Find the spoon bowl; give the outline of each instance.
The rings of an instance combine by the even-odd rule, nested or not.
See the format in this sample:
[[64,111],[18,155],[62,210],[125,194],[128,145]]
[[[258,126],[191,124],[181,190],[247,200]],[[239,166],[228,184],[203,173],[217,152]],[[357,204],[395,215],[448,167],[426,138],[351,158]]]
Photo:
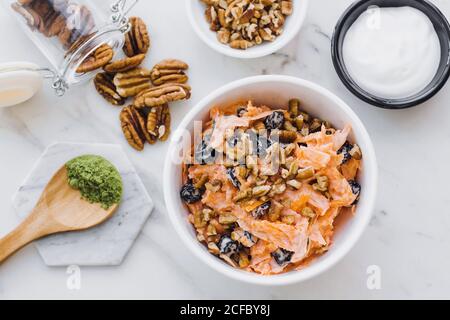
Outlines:
[[13,231],[0,240],[0,263],[24,246],[33,241],[48,235],[58,233],[72,231],[79,231],[94,227],[105,221],[113,215],[119,204],[113,205],[106,210],[99,203],[91,203],[81,198],[81,193],[77,190],[72,188],[68,183],[66,166],[62,166],[55,174],[45,188],[35,207],[27,218]]

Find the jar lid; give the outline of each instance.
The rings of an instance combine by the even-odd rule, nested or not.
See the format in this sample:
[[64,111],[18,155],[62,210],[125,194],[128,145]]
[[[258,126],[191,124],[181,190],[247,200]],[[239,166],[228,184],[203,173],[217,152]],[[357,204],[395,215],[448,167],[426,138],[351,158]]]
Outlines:
[[23,62],[12,62],[10,63],[6,63],[0,64],[0,107],[7,107],[16,105],[26,101],[33,97],[38,92],[42,86],[43,78],[39,71],[39,67],[33,63]]

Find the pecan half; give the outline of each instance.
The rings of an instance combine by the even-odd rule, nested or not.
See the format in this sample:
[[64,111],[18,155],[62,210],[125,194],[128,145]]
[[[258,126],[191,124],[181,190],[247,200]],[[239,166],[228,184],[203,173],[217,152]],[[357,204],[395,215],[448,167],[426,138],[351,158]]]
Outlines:
[[132,57],[139,54],[144,54],[148,52],[150,45],[150,38],[148,32],[147,26],[141,18],[137,17],[131,17],[129,20],[131,27],[130,31],[125,35],[125,42],[123,48],[124,53],[129,57]]
[[168,104],[164,104],[164,105],[151,108],[150,112],[147,118],[147,130],[154,140],[158,139],[162,141],[166,141],[170,134],[170,130],[171,118],[169,109]]
[[169,83],[163,85],[151,88],[142,92],[136,96],[134,103],[135,106],[139,108],[146,107],[153,107],[163,105],[167,103],[187,99],[191,98],[190,97],[191,86],[185,84]]
[[57,13],[53,19],[46,22],[46,30],[45,34],[47,37],[51,37],[56,36],[62,32],[65,29],[66,25],[66,21],[65,17],[61,14]]
[[40,32],[46,35],[48,26],[50,22],[49,21],[56,17],[54,17],[55,11],[49,2],[45,0],[36,0],[30,4],[30,8],[36,12],[36,13],[40,18],[40,22],[38,26],[36,26],[39,31]]
[[151,72],[151,79],[154,85],[160,85],[168,83],[185,83],[188,81],[188,77],[184,71],[188,69],[188,65],[184,62],[179,60],[173,59],[168,59],[160,62],[154,66]]
[[141,92],[147,89],[151,88],[150,77],[150,70],[143,68],[138,68],[122,73],[117,73],[114,78],[114,84],[117,88],[117,92],[123,97],[130,97],[135,96]]
[[143,61],[145,58],[145,54],[140,54],[133,57],[129,57],[119,60],[111,62],[104,66],[104,70],[107,72],[111,73],[115,73],[128,71],[138,67]]
[[150,136],[146,128],[146,119],[134,106],[130,105],[122,109],[120,116],[120,120],[123,133],[130,146],[139,151],[143,150],[146,141],[152,142],[154,141]]
[[119,95],[115,86],[113,80],[112,76],[106,73],[100,73],[96,75],[94,80],[94,84],[99,94],[103,96],[107,101],[114,105],[122,105],[125,103],[125,99]]
[[98,48],[78,67],[76,71],[79,73],[86,73],[100,68],[104,66],[112,60],[114,53],[111,47],[107,44],[103,44]]
[[34,30],[38,29],[41,23],[41,19],[37,12],[30,7],[28,6],[24,6],[20,5],[17,3],[13,3],[11,6],[13,10],[20,14],[26,21],[27,25],[29,26],[31,30]]

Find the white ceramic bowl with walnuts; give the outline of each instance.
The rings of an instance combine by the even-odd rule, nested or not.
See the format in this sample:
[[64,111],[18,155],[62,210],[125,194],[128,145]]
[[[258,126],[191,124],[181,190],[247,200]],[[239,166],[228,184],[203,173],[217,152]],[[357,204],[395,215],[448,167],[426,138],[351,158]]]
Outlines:
[[[282,27],[283,31],[279,36],[274,37],[273,41],[264,41],[260,44],[256,44],[244,50],[240,49],[232,48],[229,43],[227,44],[220,42],[218,38],[218,32],[210,30],[210,25],[205,16],[206,4],[201,0],[185,0],[190,23],[197,34],[209,47],[225,55],[236,58],[248,59],[266,56],[279,50],[289,43],[298,33],[302,26],[307,12],[309,0],[292,0],[292,14],[286,17]],[[227,0],[218,0],[222,2]]]
[[[370,137],[361,121],[348,105],[326,89],[308,81],[293,77],[285,76],[267,75],[269,76],[256,76],[236,81],[218,89],[206,97],[190,110],[172,136],[167,156],[163,178],[165,202],[171,221],[182,241],[191,251],[195,255],[208,266],[233,279],[259,285],[285,285],[303,281],[312,278],[329,269],[345,256],[358,241],[370,221],[376,198],[378,173],[376,157]],[[357,143],[361,149],[363,156],[362,167],[358,175],[358,181],[363,189],[353,216],[344,218],[339,221],[329,251],[314,260],[304,269],[276,275],[265,276],[235,268],[210,253],[204,245],[197,240],[195,229],[188,220],[188,209],[180,196],[180,190],[182,186],[182,168],[180,156],[183,150],[191,150],[191,140],[185,138],[194,132],[194,121],[205,121],[208,117],[210,108],[214,106],[226,106],[238,101],[252,100],[257,104],[264,104],[275,109],[286,107],[289,100],[294,97],[299,98],[302,103],[302,109],[312,115],[328,121],[336,128],[342,128],[349,123],[352,127],[352,133],[348,139],[353,143]]]

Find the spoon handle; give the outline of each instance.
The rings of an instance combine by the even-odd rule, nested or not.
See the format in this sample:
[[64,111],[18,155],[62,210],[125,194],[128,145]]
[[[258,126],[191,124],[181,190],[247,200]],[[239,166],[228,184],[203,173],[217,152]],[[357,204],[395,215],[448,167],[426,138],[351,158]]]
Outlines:
[[0,239],[0,264],[4,261],[10,256],[23,247],[34,240],[38,239],[51,233],[50,228],[48,228],[48,221],[45,215],[36,211],[31,214],[14,230],[5,236],[4,238]]

